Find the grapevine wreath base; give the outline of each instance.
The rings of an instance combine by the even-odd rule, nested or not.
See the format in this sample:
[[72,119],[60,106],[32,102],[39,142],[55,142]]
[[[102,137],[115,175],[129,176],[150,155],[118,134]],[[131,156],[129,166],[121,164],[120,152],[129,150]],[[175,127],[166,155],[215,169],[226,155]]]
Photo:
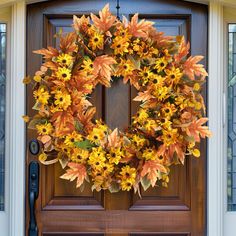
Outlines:
[[[189,45],[182,36],[172,37],[165,36],[154,28],[153,23],[145,20],[138,21],[138,14],[134,15],[130,22],[124,17],[122,22],[109,12],[108,4],[99,13],[99,18],[93,14],[89,17],[74,17],[73,26],[74,32],[65,34],[61,31],[55,36],[60,38],[60,48],[49,47],[34,52],[44,56],[44,63],[33,79],[26,77],[23,82],[33,87],[33,94],[36,102],[33,108],[38,113],[33,117],[24,116],[25,121],[30,121],[29,127],[37,130],[39,140],[42,144],[42,152],[39,156],[40,162],[46,165],[55,163],[59,161],[66,173],[60,177],[71,181],[77,179],[76,187],[83,188],[86,181],[92,183],[92,190],[98,191],[108,189],[112,192],[121,190],[126,191],[138,191],[141,185],[145,190],[152,186],[160,185],[167,186],[169,181],[170,165],[184,163],[185,157],[189,155],[200,157],[200,152],[196,145],[201,139],[211,135],[208,127],[202,125],[208,121],[203,115],[206,111],[201,91],[207,73],[202,65],[197,63],[204,57],[200,56],[187,56],[189,52]],[[126,131],[112,130],[101,120],[93,120],[96,110],[89,100],[91,94],[99,83],[110,88],[113,78],[120,79],[136,88],[139,94],[133,99],[141,104],[138,111],[133,117],[131,125]]]

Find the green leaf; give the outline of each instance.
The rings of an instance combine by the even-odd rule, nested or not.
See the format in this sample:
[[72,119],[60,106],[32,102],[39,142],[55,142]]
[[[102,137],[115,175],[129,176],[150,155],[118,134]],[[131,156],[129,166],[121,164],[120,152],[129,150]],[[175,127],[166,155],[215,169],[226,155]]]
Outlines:
[[75,122],[75,129],[78,131],[82,131],[83,130],[83,126],[77,119]]
[[109,191],[112,193],[115,193],[120,191],[120,185],[118,183],[114,182],[113,181],[109,187]]
[[83,140],[85,141],[75,142],[74,141],[75,146],[79,148],[89,150],[96,145],[92,144],[89,140]]
[[145,177],[141,178],[141,184],[145,192],[151,185],[151,183],[150,180],[146,177],[148,176],[143,176]]

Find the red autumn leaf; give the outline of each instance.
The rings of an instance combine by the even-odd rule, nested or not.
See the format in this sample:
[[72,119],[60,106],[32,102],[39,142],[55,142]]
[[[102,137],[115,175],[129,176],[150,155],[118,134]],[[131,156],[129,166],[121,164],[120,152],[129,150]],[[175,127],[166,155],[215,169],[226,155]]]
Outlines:
[[32,51],[37,54],[43,55],[45,59],[52,59],[53,57],[57,57],[59,54],[58,50],[52,47],[48,46],[47,49],[43,48],[43,49]]
[[119,147],[120,143],[120,138],[118,133],[118,129],[116,129],[118,128],[114,129],[112,133],[109,135],[108,136],[108,146],[111,147]]
[[151,99],[152,98],[154,98],[154,96],[153,96],[149,93],[151,92],[147,90],[143,92],[139,92],[138,95],[139,96],[137,96],[132,100],[137,101],[143,101],[144,102]]
[[147,21],[143,19],[142,20],[138,22],[138,13],[136,13],[132,18],[129,24],[128,25],[128,29],[130,33],[131,34],[135,37],[142,37],[144,38],[148,36],[148,33],[151,28],[152,30],[152,24],[153,26],[154,22]]
[[201,77],[201,79],[204,79],[208,74],[204,68],[204,65],[200,64],[196,64],[203,59],[203,56],[193,56],[195,57],[190,56],[186,61],[184,64],[184,73],[192,80],[196,79],[195,78],[195,75]]
[[93,71],[95,77],[99,82],[107,87],[110,87],[111,74],[112,70],[111,65],[115,64],[117,62],[111,57],[106,55],[102,55],[97,57],[96,58],[93,63],[94,70]]
[[74,118],[72,114],[70,112],[66,111],[59,111],[54,113],[51,119],[51,121],[53,124],[55,128],[55,136],[58,137],[62,135],[64,135],[70,133],[75,130],[74,122]]
[[174,54],[175,63],[176,61],[177,63],[181,61],[182,59],[188,55],[190,47],[190,44],[185,42],[185,41],[184,37],[181,37],[180,46],[179,44],[178,52],[175,56]]
[[69,162],[67,166],[71,169],[67,169],[65,174],[61,176],[60,177],[60,178],[68,180],[73,181],[77,178],[76,188],[77,186],[77,188],[81,186],[86,178],[87,178],[87,174],[85,166],[82,164],[75,163],[73,162]]
[[116,19],[116,17],[112,15],[109,9],[109,4],[105,4],[107,5],[100,11],[99,12],[99,18],[95,15],[91,13],[91,18],[94,24],[97,28],[103,32],[105,32],[109,30],[114,23]]
[[204,138],[207,137],[211,137],[212,135],[212,134],[209,130],[207,126],[201,126],[208,121],[208,118],[201,118],[199,119],[191,122],[191,124],[186,128],[186,132],[188,136],[193,137],[196,142],[200,142],[200,137]]
[[147,175],[147,177],[150,181],[153,188],[154,187],[160,173],[158,172],[167,173],[167,171],[165,167],[156,161],[152,160],[149,160],[148,162],[147,160],[143,166],[141,173],[141,177],[143,177]]

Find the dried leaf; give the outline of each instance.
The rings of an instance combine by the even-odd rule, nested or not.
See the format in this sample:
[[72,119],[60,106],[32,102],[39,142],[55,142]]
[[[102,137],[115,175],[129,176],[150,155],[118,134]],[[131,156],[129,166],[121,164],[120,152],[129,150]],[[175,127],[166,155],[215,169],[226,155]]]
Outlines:
[[58,50],[52,47],[48,46],[48,47],[46,50],[45,48],[38,50],[32,51],[37,54],[43,55],[45,59],[50,59],[50,61],[53,57],[57,57],[59,54]]
[[152,160],[148,161],[147,160],[143,166],[141,173],[141,177],[143,177],[147,175],[147,179],[150,180],[152,188],[153,187],[154,187],[156,182],[160,175],[160,173],[167,173],[167,171],[165,167],[156,161]]
[[77,178],[76,188],[79,188],[83,183],[87,176],[87,174],[85,166],[82,164],[75,163],[73,162],[69,162],[68,165],[69,169],[67,169],[65,174],[61,176],[60,177],[60,178],[72,181],[76,179]]
[[142,20],[138,22],[138,14],[136,13],[131,19],[131,21],[128,26],[129,33],[133,35],[135,37],[141,37],[146,38],[148,35],[149,30],[151,29],[154,23],[155,22],[147,21],[143,19]]
[[91,13],[91,18],[94,24],[97,28],[103,32],[105,32],[109,30],[114,23],[116,19],[116,17],[112,15],[109,9],[109,4],[105,4],[107,5],[100,11],[99,12],[99,18],[95,15]]
[[204,138],[207,137],[211,137],[212,135],[212,134],[209,130],[207,126],[201,126],[208,121],[208,118],[201,118],[199,119],[194,121],[190,123],[190,125],[186,128],[186,132],[188,136],[193,137],[196,142],[200,142],[200,137]]
[[139,92],[138,95],[139,96],[137,96],[132,100],[135,101],[143,101],[144,102],[150,100],[152,98],[154,98],[154,96],[153,96],[149,93],[151,92],[147,90],[143,92]]
[[118,147],[120,144],[120,138],[118,133],[118,129],[116,129],[118,128],[114,129],[112,133],[109,135],[108,136],[108,146],[111,147]]
[[115,59],[107,55],[101,55],[103,56],[98,56],[94,61],[93,65],[94,69],[93,73],[94,73],[95,78],[97,78],[99,82],[107,87],[110,87],[111,75],[112,70],[111,65],[112,65],[116,63]]
[[180,40],[180,44],[178,49],[178,53],[174,55],[175,62],[179,63],[177,62],[179,62],[188,55],[190,47],[190,44],[185,42],[184,36],[182,36]]
[[200,77],[202,79],[209,75],[208,74],[204,68],[204,65],[200,64],[196,64],[203,59],[203,56],[196,56],[192,57],[192,56],[188,58],[184,64],[184,72],[189,78],[189,79],[193,80],[195,79],[195,75]]

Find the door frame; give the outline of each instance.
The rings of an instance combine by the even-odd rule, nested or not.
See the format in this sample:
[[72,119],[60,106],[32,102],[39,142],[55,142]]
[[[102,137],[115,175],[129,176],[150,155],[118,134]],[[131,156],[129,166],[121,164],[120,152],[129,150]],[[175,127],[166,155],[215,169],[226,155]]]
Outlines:
[[[208,108],[209,126],[214,135],[208,142],[208,151],[207,155],[208,161],[208,187],[207,192],[208,196],[207,209],[208,214],[207,227],[207,236],[222,236],[224,231],[224,222],[223,218],[224,214],[224,170],[223,165],[224,155],[223,142],[224,138],[223,133],[223,128],[226,119],[224,105],[224,92],[223,88],[224,68],[223,57],[224,53],[223,48],[224,44],[223,35],[224,32],[223,27],[224,22],[223,9],[223,0],[215,0],[209,1],[205,0],[193,0],[193,2],[205,2],[209,4],[209,23],[208,32],[209,36],[208,55],[208,69],[209,73],[208,88]],[[9,126],[11,127],[9,137],[10,149],[9,147],[10,167],[10,197],[9,201],[10,205],[9,218],[9,236],[21,236],[25,235],[25,142],[25,126],[21,117],[25,111],[25,103],[23,98],[25,93],[25,87],[22,83],[22,79],[25,74],[26,62],[25,58],[26,46],[26,4],[33,1],[17,0],[0,0],[0,6],[11,5],[11,48],[10,59],[11,63],[10,86],[10,113]],[[229,4],[236,5],[235,0],[225,0]],[[35,0],[32,2],[40,2],[40,0]]]

